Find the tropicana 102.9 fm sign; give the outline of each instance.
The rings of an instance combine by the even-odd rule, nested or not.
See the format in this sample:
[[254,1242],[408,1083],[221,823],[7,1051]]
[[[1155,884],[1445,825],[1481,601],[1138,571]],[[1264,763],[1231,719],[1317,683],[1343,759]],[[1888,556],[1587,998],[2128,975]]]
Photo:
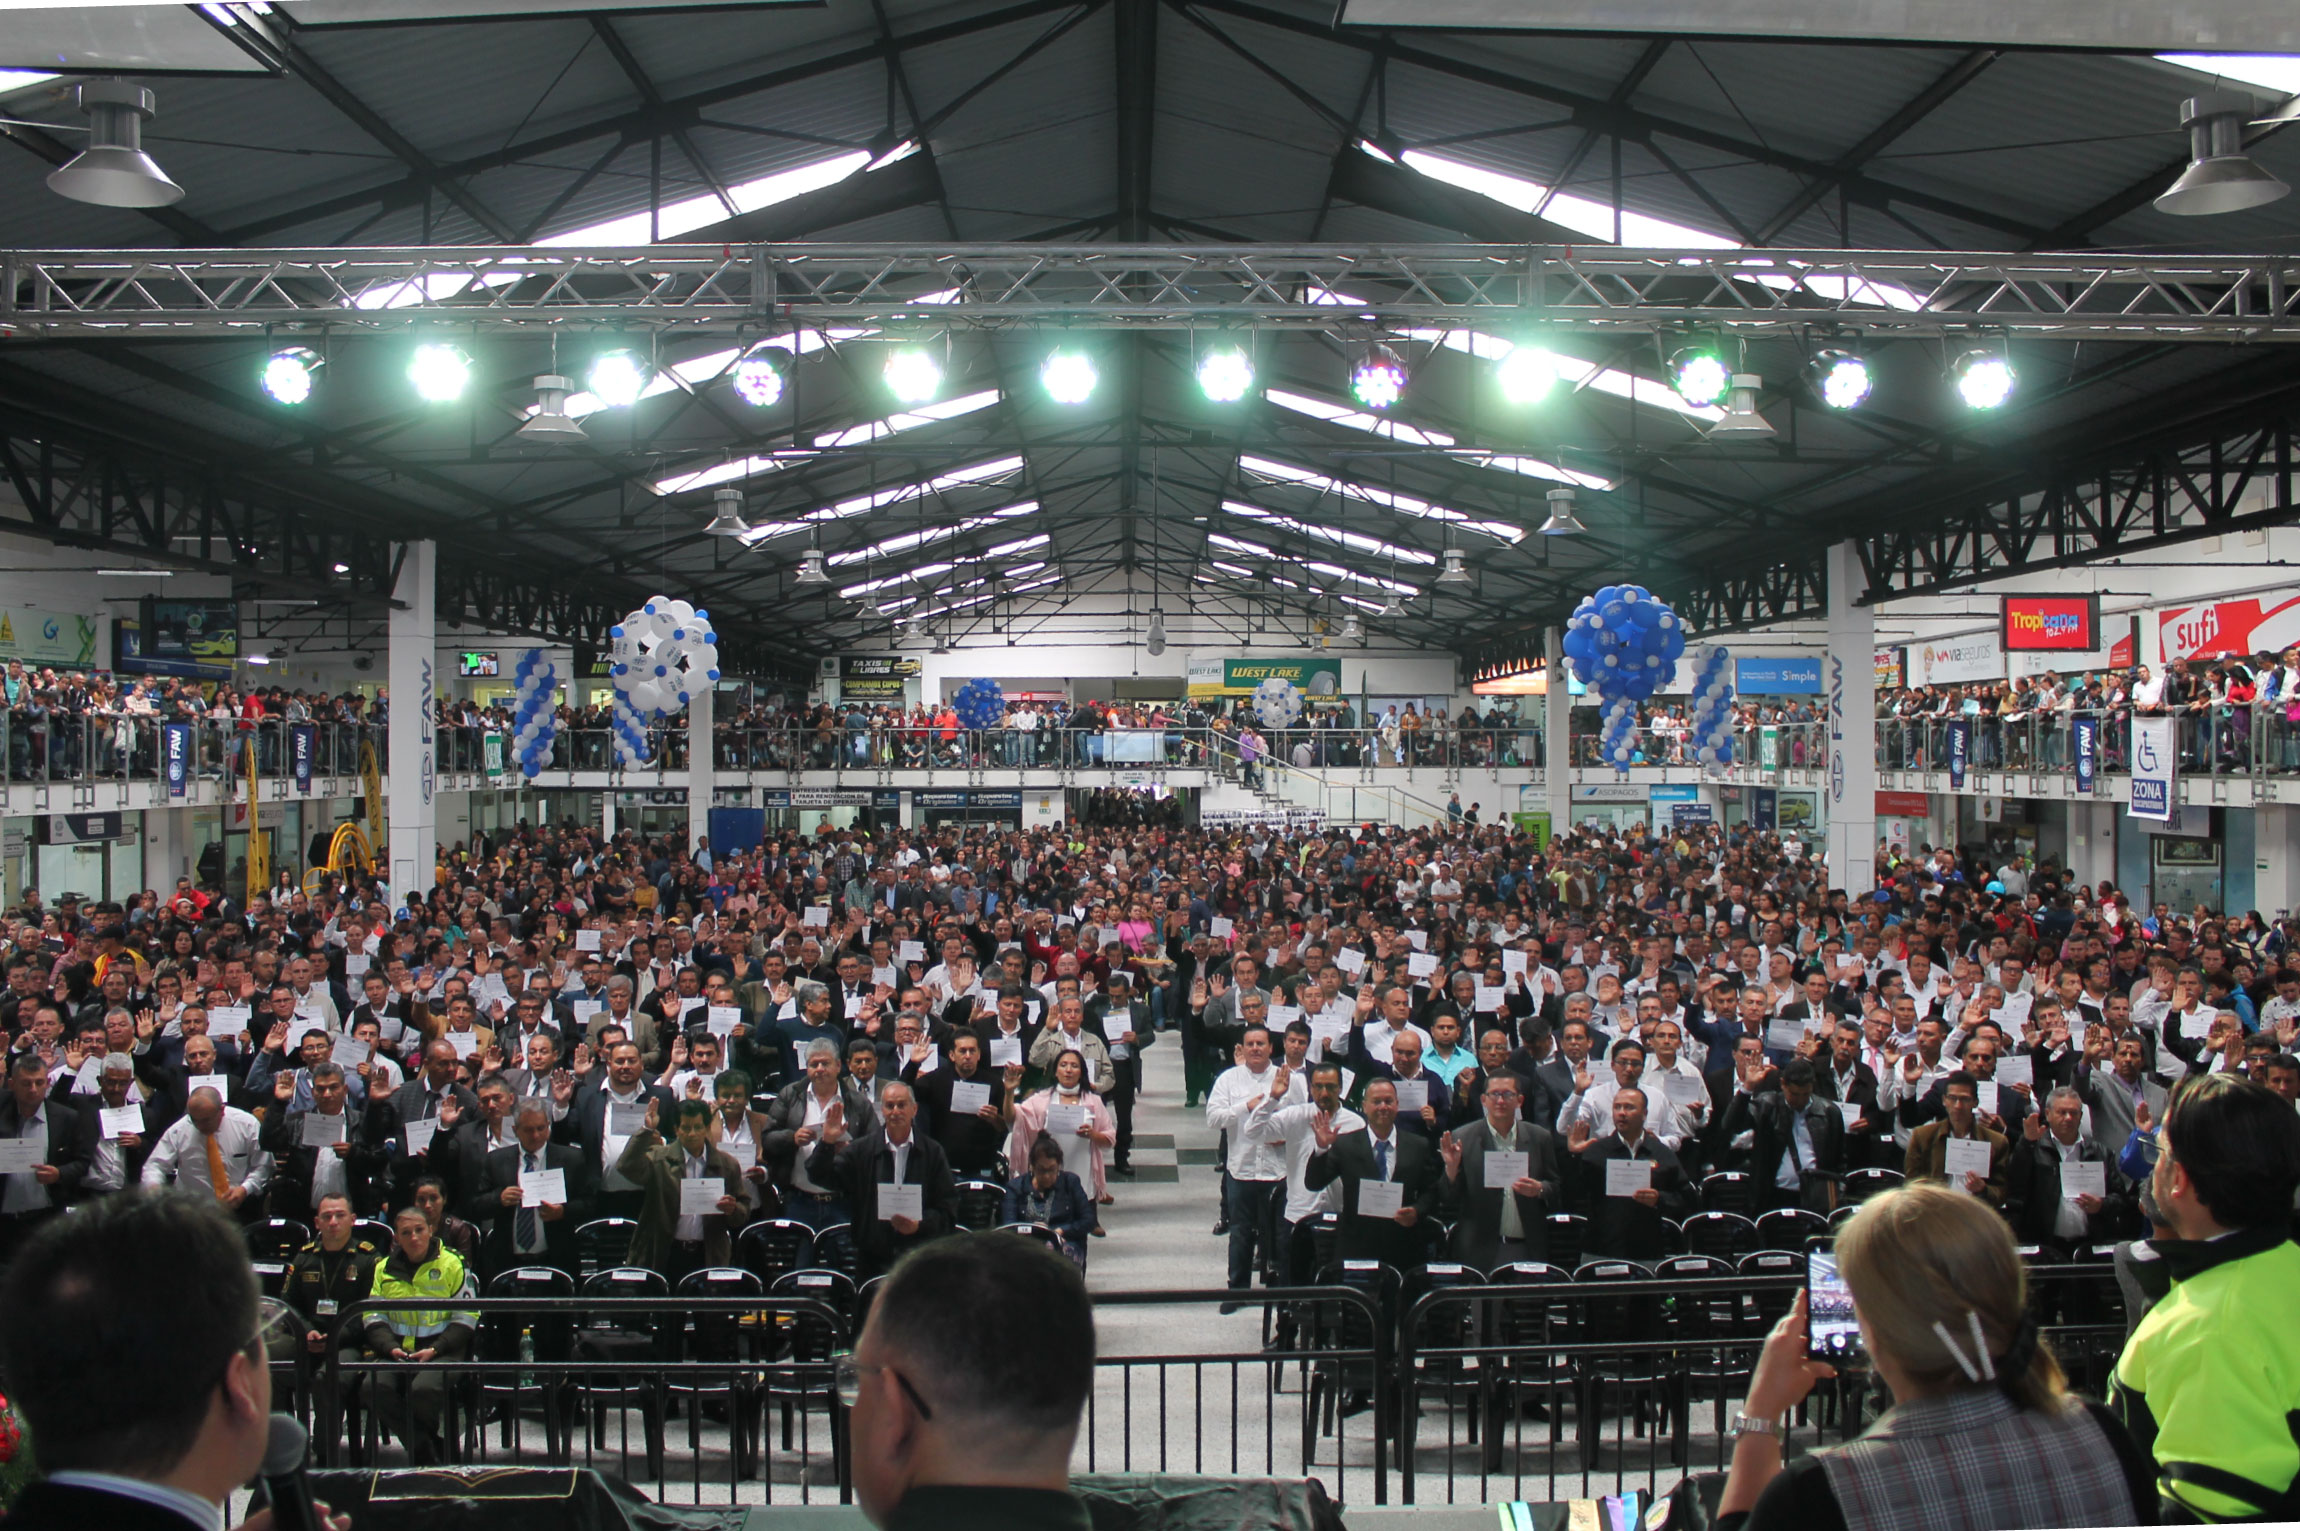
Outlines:
[[2098,645],[2099,607],[2097,595],[2063,597],[2011,596],[2003,597],[2002,646],[2006,652],[2064,651],[2073,652],[2090,651]]

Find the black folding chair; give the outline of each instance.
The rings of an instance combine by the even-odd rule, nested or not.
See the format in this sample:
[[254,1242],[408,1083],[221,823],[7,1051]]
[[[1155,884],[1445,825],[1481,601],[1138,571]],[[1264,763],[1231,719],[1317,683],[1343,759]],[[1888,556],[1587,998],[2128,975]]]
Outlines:
[[756,1275],[770,1287],[785,1273],[813,1265],[815,1233],[809,1226],[796,1220],[776,1218],[753,1223],[743,1229],[736,1241],[734,1255],[736,1263]]
[[1557,1441],[1574,1375],[1571,1363],[1555,1354],[1555,1347],[1575,1340],[1579,1327],[1572,1295],[1572,1272],[1553,1263],[1521,1262],[1499,1266],[1488,1275],[1491,1289],[1535,1288],[1531,1291],[1496,1291],[1485,1300],[1487,1341],[1497,1347],[1497,1358],[1479,1368],[1484,1393],[1483,1471],[1499,1471],[1504,1421],[1527,1410],[1550,1421],[1549,1440]]
[[[610,1307],[584,1313],[573,1341],[574,1360],[599,1363],[601,1369],[577,1374],[580,1402],[588,1414],[591,1450],[605,1450],[607,1410],[612,1406],[620,1417],[635,1407],[641,1414],[648,1473],[660,1481],[664,1471],[664,1420],[667,1414],[667,1397],[659,1364],[666,1354],[653,1319],[627,1320]],[[616,1266],[588,1275],[581,1284],[581,1296],[592,1297],[668,1299],[671,1287],[662,1273],[638,1267]]]
[[[1672,1372],[1665,1355],[1652,1350],[1601,1360],[1584,1359],[1577,1367],[1577,1435],[1584,1472],[1594,1467],[1601,1443],[1600,1433],[1608,1397],[1619,1394],[1636,1435],[1642,1437],[1649,1416],[1658,1434],[1664,1421],[1674,1417]],[[1578,1296],[1582,1299],[1583,1325],[1579,1338],[1594,1345],[1627,1346],[1661,1342],[1666,1336],[1666,1315],[1659,1298],[1648,1295],[1608,1295],[1602,1290],[1606,1285],[1649,1280],[1647,1268],[1633,1261],[1601,1259],[1585,1263],[1573,1273]]]
[[294,1255],[313,1240],[313,1232],[307,1224],[292,1218],[274,1217],[246,1225],[243,1230],[243,1238],[264,1295],[275,1298],[283,1296]]
[[[564,1362],[572,1355],[574,1324],[568,1316],[546,1313],[491,1312],[483,1315],[475,1341],[476,1359],[493,1362],[522,1360],[521,1342],[524,1337],[532,1343],[532,1359],[539,1362]],[[568,1298],[576,1295],[575,1281],[565,1272],[549,1267],[518,1267],[499,1272],[486,1283],[484,1295],[491,1298]],[[515,1375],[500,1381],[479,1380],[473,1422],[482,1424],[489,1413],[500,1410],[502,1448],[513,1452],[517,1413],[528,1390],[526,1380]],[[562,1379],[540,1384],[548,1460],[562,1464],[570,1459],[563,1407],[568,1388]]]
[[1001,1221],[1006,1193],[1004,1187],[985,1180],[964,1180],[954,1186],[955,1219],[961,1228],[975,1230],[993,1228]]
[[1880,1191],[1897,1187],[1904,1183],[1905,1177],[1902,1172],[1880,1167],[1873,1167],[1848,1171],[1842,1180],[1842,1194],[1845,1205],[1856,1205]]
[[[835,1481],[845,1482],[846,1421],[832,1371],[834,1357],[851,1347],[850,1334],[860,1334],[860,1317],[855,1318],[853,1330],[817,1314],[801,1311],[778,1316],[780,1338],[764,1380],[767,1403],[780,1407],[783,1450],[793,1450],[796,1416],[820,1404],[830,1426]],[[855,1283],[841,1271],[805,1269],[786,1273],[773,1284],[769,1295],[780,1298],[801,1298],[823,1303],[840,1315],[855,1313],[860,1303]],[[878,1277],[870,1285],[874,1288],[886,1278]]]
[[625,1265],[637,1226],[634,1219],[607,1217],[593,1220],[578,1226],[575,1236],[578,1264],[578,1277],[585,1280],[599,1272]]
[[[690,1453],[701,1452],[701,1417],[714,1403],[726,1409],[737,1477],[747,1477],[756,1471],[765,1382],[761,1365],[772,1344],[767,1337],[763,1312],[745,1315],[716,1312],[694,1312],[686,1324],[666,1323],[662,1336],[670,1361],[725,1365],[726,1380],[715,1384],[702,1375],[676,1374],[667,1391],[683,1405],[687,1417]],[[749,1269],[709,1266],[682,1277],[672,1291],[676,1298],[764,1298],[766,1285]]]
[[1686,1254],[1713,1257],[1730,1263],[1761,1246],[1757,1226],[1747,1217],[1728,1212],[1702,1212],[1687,1218],[1682,1225],[1683,1248]]
[[1705,1176],[1700,1183],[1702,1208],[1707,1211],[1732,1213],[1751,1218],[1757,1210],[1758,1198],[1755,1178],[1748,1173],[1736,1171],[1719,1171]]
[[1755,1224],[1759,1247],[1770,1250],[1801,1252],[1816,1238],[1827,1244],[1833,1236],[1832,1226],[1828,1218],[1819,1213],[1797,1208],[1777,1208],[1760,1215]]

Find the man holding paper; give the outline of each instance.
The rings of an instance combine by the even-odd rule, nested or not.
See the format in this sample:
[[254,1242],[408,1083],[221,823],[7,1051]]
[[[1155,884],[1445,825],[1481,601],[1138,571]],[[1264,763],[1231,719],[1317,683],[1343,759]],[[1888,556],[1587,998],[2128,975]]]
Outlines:
[[2015,1147],[2006,1174],[2006,1213],[2021,1244],[2048,1245],[2065,1252],[2081,1246],[2112,1242],[2127,1235],[2135,1210],[2134,1187],[2117,1166],[2114,1156],[2080,1133],[2084,1102],[2073,1088],[2054,1089],[2041,1116],[2033,1113],[2024,1121],[2022,1141]]
[[1946,1118],[1917,1127],[1911,1134],[1903,1171],[1907,1180],[1928,1179],[1941,1181],[2001,1208],[2005,1197],[2004,1171],[2010,1154],[2008,1138],[1978,1120],[1978,1082],[1960,1071],[1948,1077],[1942,1097]]
[[1582,1171],[1593,1179],[1594,1205],[1587,1254],[1649,1263],[1673,1252],[1674,1236],[1664,1220],[1681,1220],[1698,1208],[1678,1155],[1646,1128],[1647,1098],[1641,1086],[1618,1089],[1610,1105],[1614,1131],[1592,1140],[1586,1120],[1576,1120],[1567,1146],[1579,1156]]
[[1434,1224],[1444,1203],[1439,1160],[1427,1139],[1401,1130],[1394,1082],[1376,1079],[1364,1090],[1362,1131],[1349,1127],[1355,1116],[1339,1108],[1338,1065],[1320,1064],[1313,1072],[1313,1094],[1331,1071],[1335,1088],[1331,1103],[1315,1103],[1298,1125],[1311,1151],[1302,1160],[1302,1187],[1313,1195],[1338,1182],[1342,1188],[1336,1256],[1341,1259],[1373,1259],[1406,1273],[1427,1263]]
[[839,1186],[851,1211],[859,1281],[886,1273],[900,1256],[919,1245],[951,1233],[956,1226],[953,1176],[939,1143],[915,1131],[916,1104],[909,1086],[897,1080],[889,1082],[881,1098],[879,1126],[858,1139],[849,1139],[842,1127],[829,1128],[810,1154],[809,1173],[817,1182]]
[[261,1143],[274,1160],[273,1214],[305,1220],[326,1194],[345,1194],[362,1216],[373,1215],[384,1207],[384,1174],[387,1164],[381,1128],[384,1112],[366,1110],[367,1102],[352,1097],[343,1068],[325,1059],[307,1071],[313,1105],[306,1111],[288,1109],[295,1080],[284,1073],[275,1082],[275,1100],[264,1122]]
[[97,1097],[70,1101],[62,1084],[51,1090],[50,1103],[77,1105],[83,1118],[83,1144],[91,1164],[73,1201],[116,1192],[140,1183],[143,1165],[168,1122],[164,1102],[148,1094],[135,1078],[133,1058],[117,1051],[103,1057]]
[[1545,1128],[1521,1119],[1522,1100],[1514,1074],[1487,1079],[1483,1119],[1440,1137],[1438,1147],[1443,1167],[1440,1215],[1454,1223],[1452,1257],[1483,1272],[1514,1262],[1547,1260],[1547,1217],[1563,1209],[1561,1171],[1554,1136]]
[[515,1121],[516,1145],[493,1150],[483,1159],[473,1192],[464,1203],[463,1216],[485,1230],[480,1259],[485,1278],[519,1266],[549,1267],[576,1277],[580,1272],[574,1232],[591,1215],[593,1178],[579,1148],[551,1141],[554,1123],[544,1102],[531,1098],[520,1104]]
[[616,1167],[623,1178],[641,1187],[641,1206],[627,1259],[630,1264],[659,1271],[673,1286],[698,1268],[731,1264],[734,1232],[749,1218],[740,1165],[709,1142],[713,1108],[708,1101],[692,1100],[678,1104],[674,1142],[664,1143],[660,1129],[664,1101],[652,1093],[647,1098],[645,1126],[628,1140]]

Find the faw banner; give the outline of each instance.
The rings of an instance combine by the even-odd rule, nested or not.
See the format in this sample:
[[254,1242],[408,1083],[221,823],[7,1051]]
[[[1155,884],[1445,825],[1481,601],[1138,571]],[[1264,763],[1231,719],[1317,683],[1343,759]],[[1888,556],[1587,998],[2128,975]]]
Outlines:
[[2158,610],[2161,654],[2164,661],[2263,652],[2277,653],[2300,642],[2300,595],[2276,594]]

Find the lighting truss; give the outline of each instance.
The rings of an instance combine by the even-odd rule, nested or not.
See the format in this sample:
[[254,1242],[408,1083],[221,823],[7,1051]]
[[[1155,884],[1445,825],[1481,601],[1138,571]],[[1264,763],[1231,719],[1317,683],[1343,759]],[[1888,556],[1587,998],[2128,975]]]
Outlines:
[[1000,403],[1003,395],[994,389],[951,400],[933,403],[817,437],[813,448],[790,448],[767,454],[754,455],[659,479],[651,486],[656,494],[668,496],[778,471],[814,460],[827,452],[881,440],[908,430],[953,419]]
[[1507,543],[1515,544],[1525,537],[1524,529],[1506,522],[1482,520],[1416,497],[1383,488],[1335,478],[1305,468],[1253,455],[1243,455],[1238,459],[1241,472],[1272,482],[1284,483],[1382,507],[1413,518],[1439,521]]
[[586,325],[732,333],[766,323],[1009,327],[1033,319],[1052,326],[1332,328],[1332,284],[1346,281],[1357,295],[1350,307],[1398,329],[1486,324],[1505,329],[1532,316],[1573,329],[1648,332],[1706,325],[1748,335],[1797,334],[1821,324],[1854,323],[1871,336],[2019,335],[2226,342],[2300,336],[2300,290],[2285,256],[1589,248],[1470,244],[1413,246],[794,245],[550,248],[542,246],[0,252],[0,325],[22,334],[272,336],[274,345],[297,331],[385,332],[452,317],[461,333]]
[[752,547],[775,537],[804,530],[810,525],[858,516],[892,505],[968,486],[992,482],[1023,471],[1024,459],[1019,456],[1010,456],[952,469],[931,479],[909,483],[856,496],[810,511],[794,520],[757,524],[740,539]]
[[1455,461],[1605,492],[1617,487],[1614,482],[1598,475],[1579,472],[1537,458],[1458,447],[1455,438],[1445,433],[1291,391],[1273,388],[1264,390],[1266,400],[1282,408],[1349,429],[1370,433],[1390,440],[1443,450]]

